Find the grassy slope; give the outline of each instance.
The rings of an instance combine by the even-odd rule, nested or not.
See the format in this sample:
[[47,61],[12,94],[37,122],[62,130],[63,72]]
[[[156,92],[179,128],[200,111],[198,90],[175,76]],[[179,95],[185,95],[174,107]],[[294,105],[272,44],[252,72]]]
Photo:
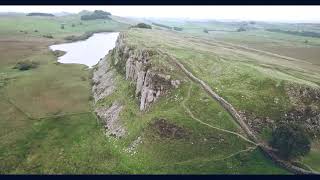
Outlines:
[[[307,68],[314,68],[306,63],[301,65],[302,62],[289,62],[279,59],[257,55],[253,56],[249,53],[240,53],[234,49],[230,53],[227,49],[215,46],[207,46],[202,42],[195,41],[187,35],[161,31],[133,30],[129,34],[132,42],[150,47],[159,47],[174,55],[187,65],[194,74],[204,80],[223,97],[230,102],[239,110],[252,112],[259,116],[266,117],[266,116],[276,120],[285,112],[291,108],[288,98],[284,91],[284,84],[289,82],[314,86],[319,88],[319,71]],[[306,157],[310,163],[309,165],[316,168],[320,162],[316,160],[311,161],[312,157],[319,152],[319,148],[313,148],[312,153]],[[313,74],[314,82],[311,82],[308,73]],[[149,39],[152,35],[152,41],[144,41],[144,39]],[[304,67],[303,74],[297,73]],[[263,65],[269,61],[267,68]],[[268,135],[263,134],[262,137],[268,137]],[[281,66],[286,67],[282,69]]]
[[[147,173],[223,173],[285,173],[285,171],[274,165],[257,150],[251,151],[245,151],[255,146],[233,134],[214,129],[200,123],[194,119],[188,114],[186,109],[181,104],[185,104],[189,108],[196,118],[212,126],[236,132],[241,134],[242,132],[232,119],[216,102],[211,100],[200,88],[188,80],[178,89],[173,91],[165,97],[161,99],[146,112],[139,112],[134,93],[134,89],[128,82],[123,80],[124,76],[118,75],[117,80],[118,90],[110,96],[99,102],[99,106],[110,106],[114,100],[118,100],[124,105],[124,109],[121,113],[120,119],[128,130],[128,137],[115,142],[126,149],[137,137],[142,137],[142,141],[135,153],[132,154],[135,163],[139,162],[139,169]],[[172,39],[179,40],[184,39],[174,34],[168,36],[164,31],[144,30],[135,30],[133,29],[128,32],[128,40],[130,45],[140,48],[147,47],[166,47]],[[160,136],[152,127],[152,123],[161,118],[167,119],[171,123],[176,124],[184,129],[189,133],[183,138],[165,138]],[[152,63],[158,66],[164,66],[164,69],[175,69],[175,76],[185,79],[176,67],[172,66],[165,61],[163,57],[153,57]],[[164,38],[160,38],[160,32]]]
[[[276,23],[269,23],[259,22],[249,25],[250,30],[242,32],[226,32],[229,31],[236,31],[241,26],[242,22],[227,22],[227,23],[215,21],[204,22],[180,21],[154,20],[154,22],[158,22],[166,25],[183,27],[184,28],[183,32],[210,39],[214,38],[219,40],[247,46],[250,47],[268,51],[308,61],[315,64],[320,64],[318,57],[320,56],[319,52],[320,38],[316,38],[299,36],[262,30],[268,28],[277,28],[286,30],[286,29],[295,31],[300,30],[320,32],[317,24],[298,24]],[[219,30],[217,31],[211,31],[207,34],[203,32],[204,28],[211,30]],[[309,43],[304,43],[306,39]]]
[[[3,129],[0,134],[1,143],[0,148],[0,173],[103,173],[125,173],[130,171],[118,163],[122,157],[118,155],[118,151],[111,145],[105,137],[91,110],[89,98],[90,94],[89,72],[84,65],[68,64],[56,64],[56,57],[49,51],[48,46],[71,34],[82,34],[87,31],[106,29],[117,31],[127,26],[113,21],[97,21],[83,22],[83,28],[77,25],[73,29],[70,23],[78,23],[79,19],[72,17],[47,18],[39,17],[0,17],[1,28],[0,33],[0,100],[0,124]],[[20,71],[12,68],[17,62],[26,59],[36,61],[40,63],[38,68],[27,71]],[[44,34],[53,34],[54,40],[40,37]],[[65,31],[60,29],[60,22],[66,23]],[[28,31],[27,35],[18,30]],[[36,28],[39,32],[33,32]]]
[[[1,70],[0,88],[1,96],[0,106],[2,119],[0,123],[6,130],[1,132],[0,161],[1,173],[286,173],[264,157],[259,151],[245,152],[228,158],[228,156],[253,146],[234,135],[218,131],[198,123],[189,116],[180,104],[184,101],[196,117],[212,125],[241,133],[240,129],[233,122],[229,115],[224,111],[214,101],[207,101],[208,97],[196,85],[186,82],[178,89],[169,94],[167,98],[163,98],[146,113],[141,113],[138,109],[136,99],[128,96],[128,92],[133,93],[132,86],[119,75],[117,77],[119,90],[101,104],[109,104],[115,99],[120,99],[126,106],[120,117],[130,133],[127,138],[120,140],[105,137],[100,125],[96,121],[95,116],[90,113],[89,96],[89,82],[80,77],[89,77],[89,72],[81,65],[56,65],[54,55],[47,49],[47,45],[51,44],[69,34],[81,34],[86,31],[106,29],[117,30],[125,26],[112,22],[104,23],[100,21],[85,22],[83,27],[77,26],[72,29],[71,24],[75,22],[75,17],[53,19],[29,17],[17,18],[20,23],[13,23],[12,19],[0,21],[5,28],[0,30],[1,42],[7,46],[0,46]],[[160,137],[150,126],[154,119],[159,117],[164,118],[188,130],[190,134],[188,138],[182,139],[171,139]],[[181,36],[163,34],[167,37],[162,39],[158,32],[131,31],[132,44],[152,46],[159,45],[166,49],[171,48],[170,39],[181,41]],[[231,65],[220,62],[216,64],[205,60],[213,56],[204,52],[202,58],[191,56],[196,51],[188,49],[184,43],[191,43],[183,41],[170,52],[181,57],[188,56],[187,60],[192,70],[199,71],[207,68],[196,67],[196,64],[211,67],[221,64],[220,68]],[[21,59],[28,59],[40,62],[39,68],[23,72],[11,69],[14,64]],[[131,155],[125,150],[138,136],[142,136],[142,144],[138,145],[137,154]],[[196,74],[207,81],[217,79],[210,77],[210,73],[205,72]],[[38,120],[29,119],[28,115],[36,118],[61,114],[61,117],[48,117]],[[41,38],[42,34],[52,33],[56,39],[49,39]],[[22,27],[30,33],[26,35],[19,32]],[[65,30],[61,31],[60,26],[62,22],[67,24]],[[243,90],[242,94],[250,94],[253,90],[247,89]],[[191,94],[200,94],[186,98],[191,85]],[[220,83],[229,83],[228,79],[218,79]],[[154,41],[144,40],[152,35]],[[231,98],[239,96],[226,93]],[[231,81],[239,81],[234,76]],[[39,33],[33,32],[38,27]],[[234,98],[236,105],[239,98]],[[228,88],[232,91],[231,83]],[[251,70],[255,73],[260,74],[255,70]],[[235,69],[230,68],[230,73]],[[227,84],[221,84],[221,88]]]
[[[142,142],[135,151],[137,153],[129,153],[132,159],[127,164],[137,173],[196,173],[229,173],[233,174],[242,173],[286,173],[267,159],[257,150],[247,152],[239,153],[239,151],[245,150],[253,146],[235,135],[217,130],[213,129],[198,122],[191,118],[181,104],[183,102],[190,108],[195,116],[205,122],[211,125],[236,132],[242,133],[238,126],[234,123],[230,116],[214,101],[207,101],[209,98],[199,87],[189,81],[183,84],[180,88],[173,91],[165,97],[161,99],[146,112],[140,112],[138,108],[136,100],[133,96],[134,90],[130,83],[124,80],[122,75],[117,74],[117,91],[110,96],[99,102],[99,105],[110,105],[115,99],[119,101],[124,105],[124,109],[121,113],[120,118],[127,129],[129,134],[126,138],[114,141],[118,147],[122,147],[125,152],[132,142],[139,137],[142,137]],[[166,138],[162,137],[152,128],[151,124],[156,120],[162,118],[185,129],[189,133],[183,138]],[[190,94],[197,94],[197,96],[187,96],[191,84]],[[240,154],[232,157],[228,157],[236,153]]]
[[[121,23],[117,21],[111,20],[101,20],[81,21],[79,15],[69,15],[71,16],[53,17],[40,17],[20,16],[12,17],[0,16],[0,25],[1,27],[0,34],[5,36],[10,35],[21,34],[25,33],[19,31],[26,31],[30,34],[35,36],[39,36],[51,34],[55,37],[59,38],[64,37],[68,35],[80,35],[88,31],[100,30],[113,31],[118,31],[128,27],[128,24]],[[61,24],[64,24],[64,29],[61,29]],[[73,23],[76,27],[71,27]],[[35,32],[36,29],[39,32]]]

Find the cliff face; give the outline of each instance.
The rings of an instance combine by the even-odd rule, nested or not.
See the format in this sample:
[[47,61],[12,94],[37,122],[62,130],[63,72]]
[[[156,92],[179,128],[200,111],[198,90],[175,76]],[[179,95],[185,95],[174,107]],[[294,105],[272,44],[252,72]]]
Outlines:
[[[173,80],[170,75],[159,71],[156,66],[151,63],[156,52],[149,49],[142,49],[131,47],[125,42],[125,34],[120,33],[114,49],[109,51],[108,55],[100,61],[94,69],[93,72],[92,83],[93,81],[92,91],[95,103],[104,98],[112,94],[116,90],[115,71],[116,71],[123,75],[129,81],[135,85],[135,94],[139,101],[140,110],[144,111],[154,102],[160,97],[168,92],[172,88],[176,88],[180,85],[180,80]],[[110,107],[100,106],[102,107],[96,107],[95,112],[102,122],[106,130],[106,134],[111,136],[120,137],[125,136],[126,130],[118,119],[123,106],[119,102],[115,101]]]
[[[104,98],[112,94],[116,88],[114,80],[114,71],[111,69],[109,60],[110,56],[108,54],[105,58],[101,59],[95,68],[93,72],[92,83],[93,81],[92,91],[95,103]],[[119,115],[122,109],[122,105],[118,102],[114,102],[109,108],[104,106],[95,108],[95,112],[96,114],[104,125],[106,131],[106,135],[117,137],[121,137],[126,134],[126,130],[122,125],[119,120]]]
[[112,50],[111,55],[111,63],[117,70],[119,72],[126,76],[126,80],[130,81],[135,84],[135,93],[136,97],[140,99],[140,110],[145,110],[150,104],[154,102],[161,96],[165,94],[173,87],[177,88],[181,82],[178,80],[173,80],[170,75],[159,72],[154,66],[153,68],[152,60],[156,53],[155,51],[148,49],[142,49],[131,47],[125,42],[125,34],[120,34],[116,43],[116,47]]
[[114,77],[113,72],[111,69],[110,64],[107,60],[109,56],[106,56],[108,57],[101,59],[94,70],[92,79],[93,83],[92,91],[95,102],[109,95],[115,90]]

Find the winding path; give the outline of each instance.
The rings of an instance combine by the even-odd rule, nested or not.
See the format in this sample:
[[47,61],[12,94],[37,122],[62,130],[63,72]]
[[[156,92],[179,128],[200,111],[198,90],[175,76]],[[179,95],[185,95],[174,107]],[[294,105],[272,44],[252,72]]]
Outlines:
[[168,53],[160,49],[157,49],[158,53],[167,56],[172,63],[174,64],[185,73],[188,77],[190,79],[194,82],[200,84],[202,88],[206,91],[208,95],[218,102],[233,118],[240,126],[249,138],[250,139],[257,144],[260,149],[264,152],[264,154],[271,158],[275,163],[296,174],[320,174],[319,172],[311,171],[303,169],[294,165],[287,161],[285,161],[281,159],[274,153],[272,149],[257,138],[244,121],[237,111],[231,104],[221,97],[210,88],[212,87],[209,86],[203,81],[195,76],[189,71],[188,71],[182,63],[174,57]]
[[235,132],[224,129],[217,127],[211,125],[202,121],[194,116],[194,115],[191,111],[185,104],[185,102],[189,99],[191,92],[192,84],[190,84],[190,86],[188,90],[187,98],[186,98],[182,101],[182,105],[187,112],[190,116],[193,119],[197,121],[202,124],[214,129],[228,133],[235,135],[239,137],[248,142],[257,146],[259,144],[256,144],[256,143],[252,141],[240,134]]

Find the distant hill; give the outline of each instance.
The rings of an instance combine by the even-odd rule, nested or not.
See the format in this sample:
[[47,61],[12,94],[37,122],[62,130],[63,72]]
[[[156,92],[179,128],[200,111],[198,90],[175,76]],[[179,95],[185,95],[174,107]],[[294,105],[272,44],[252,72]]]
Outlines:
[[49,13],[29,13],[25,16],[45,16],[54,17],[54,15]]
[[26,14],[24,13],[10,12],[0,12],[0,16],[23,16]]
[[96,10],[91,14],[86,14],[81,16],[81,20],[88,20],[103,19],[112,19],[110,18],[111,14],[111,13],[104,11],[100,10]]
[[77,14],[82,15],[88,15],[92,13],[92,11],[84,10],[81,11]]
[[71,15],[74,13],[64,12],[57,12],[59,13],[54,13],[55,16],[66,16]]

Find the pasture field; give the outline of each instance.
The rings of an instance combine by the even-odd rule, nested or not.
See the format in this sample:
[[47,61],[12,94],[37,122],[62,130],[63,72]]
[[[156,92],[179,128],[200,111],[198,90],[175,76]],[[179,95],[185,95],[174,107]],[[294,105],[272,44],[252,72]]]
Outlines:
[[[158,55],[153,61],[156,65],[172,69],[173,76],[183,80],[181,86],[162,97],[145,112],[140,112],[137,100],[134,96],[134,87],[122,74],[115,72],[115,80],[117,89],[113,94],[98,102],[97,106],[110,106],[115,100],[124,105],[119,117],[128,133],[126,137],[119,139],[105,135],[104,129],[93,112],[90,79],[91,69],[79,64],[61,64],[56,62],[57,58],[48,48],[50,44],[65,42],[64,37],[72,35],[81,35],[87,32],[100,30],[113,31],[125,31],[128,43],[138,48],[160,49],[174,56],[181,62],[195,75],[207,83],[220,95],[235,106],[237,110],[251,113],[258,117],[268,117],[277,122],[292,106],[284,88],[290,83],[319,88],[320,82],[320,69],[318,65],[309,63],[303,57],[294,56],[304,61],[285,59],[255,51],[241,48],[236,45],[244,45],[264,39],[264,31],[257,31],[256,38],[248,38],[252,32],[245,32],[235,36],[231,33],[211,34],[202,34],[203,27],[227,30],[236,29],[237,24],[203,23],[167,24],[185,28],[189,27],[190,31],[180,32],[161,30],[127,29],[129,25],[136,22],[117,17],[112,20],[81,21],[77,15],[59,17],[26,17],[22,16],[0,17],[0,43],[0,125],[5,130],[0,132],[0,173],[69,174],[142,174],[210,174],[214,173],[243,174],[291,174],[267,158],[255,145],[248,141],[244,133],[231,117],[218,103],[214,101],[196,84],[191,81],[176,67],[166,61],[166,57]],[[320,150],[318,140],[314,140],[311,153],[299,160],[308,166],[319,171],[320,162],[318,158]],[[304,45],[297,36],[293,43],[281,38],[275,33],[265,33],[272,39],[266,38],[271,45],[274,40],[281,45],[286,44],[299,49]],[[40,64],[37,68],[24,71],[13,69],[16,63],[22,60],[31,60]],[[180,130],[181,136],[175,136],[160,129],[159,125],[172,126]],[[258,135],[262,140],[269,141],[270,127],[266,126]],[[316,47],[320,41],[314,38],[312,48]],[[135,142],[139,142],[136,148],[131,148]],[[54,38],[42,37],[49,34]],[[315,62],[315,58],[309,61]]]
[[[214,39],[222,41],[250,47],[278,54],[304,60],[316,64],[320,64],[319,56],[320,44],[320,39],[315,37],[307,37],[267,31],[265,29],[271,28],[296,31],[307,31],[320,32],[318,24],[300,24],[278,23],[255,22],[253,25],[247,22],[230,22],[208,21],[201,22],[185,21],[154,20],[153,22],[161,23],[165,25],[182,27],[183,29],[182,33],[186,33],[191,34],[197,37],[203,37],[207,39]],[[244,25],[246,24],[247,31],[237,32],[238,28]],[[209,34],[203,32],[204,29],[209,29]]]
[[[47,17],[25,16],[0,16],[0,27],[1,25],[0,33],[3,37],[23,34],[31,36],[41,37],[45,35],[51,35],[55,38],[60,39],[69,35],[81,35],[85,32],[95,31],[99,30],[108,31],[119,31],[127,28],[130,24],[123,23],[113,20],[106,20],[98,19],[100,20],[82,21],[80,19],[80,15],[68,15],[70,16],[54,17]],[[122,22],[126,22],[123,19]],[[61,27],[63,24],[64,28]]]
[[[109,173],[126,172],[125,168],[117,170],[112,166],[104,166],[108,161],[115,165],[121,156],[111,154],[115,152],[108,143],[94,114],[92,114],[90,98],[91,94],[89,71],[86,66],[77,64],[57,64],[57,57],[49,50],[48,46],[55,43],[64,42],[63,38],[69,35],[80,35],[88,31],[104,30],[117,31],[123,29],[128,25],[114,21],[97,21],[84,22],[81,28],[79,24],[80,20],[76,16],[51,18],[45,17],[8,17],[2,16],[0,20],[0,66],[0,77],[1,115],[0,124],[4,131],[1,131],[0,160],[1,173],[93,173],[100,172]],[[26,71],[20,71],[13,68],[18,61],[29,60],[39,63],[37,68]],[[54,35],[52,39],[43,37],[48,34]],[[60,28],[61,23],[65,23],[65,30]],[[77,24],[72,28],[72,23]]]
[[[131,30],[128,37],[130,41],[138,45],[157,48],[160,48],[175,56],[181,62],[187,66],[192,73],[206,82],[220,95],[236,107],[236,109],[242,112],[249,112],[256,117],[268,117],[276,122],[281,120],[285,113],[292,108],[292,104],[288,95],[286,92],[285,87],[292,84],[298,84],[302,86],[307,86],[319,88],[320,76],[319,66],[310,64],[306,61],[296,61],[280,58],[272,55],[254,52],[234,46],[224,44],[219,41],[196,38],[190,35],[170,31],[144,30]],[[316,160],[310,162],[311,157],[319,151],[316,145],[313,145],[312,151],[306,158],[310,161],[303,161],[312,167],[318,167],[320,162]],[[271,132],[267,125],[260,134],[261,138],[267,141],[270,136],[266,134]],[[144,41],[142,37],[149,39],[152,35],[152,41]],[[194,103],[193,110],[200,103]]]

